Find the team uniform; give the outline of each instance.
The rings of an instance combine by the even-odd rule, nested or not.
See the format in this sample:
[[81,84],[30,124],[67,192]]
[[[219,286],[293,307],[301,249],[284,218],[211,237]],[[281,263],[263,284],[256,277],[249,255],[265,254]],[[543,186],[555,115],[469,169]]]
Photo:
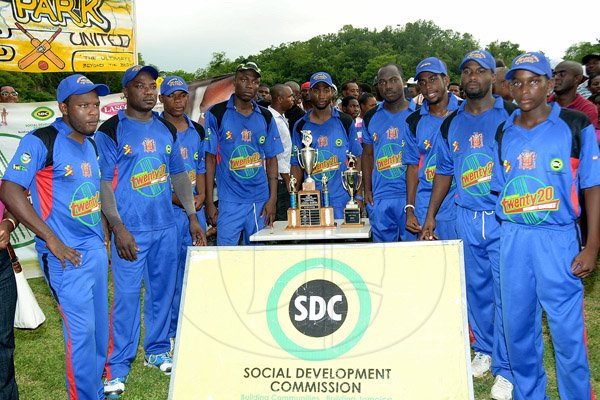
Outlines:
[[500,260],[501,285],[505,330],[509,356],[514,377],[514,393],[517,400],[549,399],[545,394],[546,377],[542,362],[543,352],[541,308],[546,311],[555,352],[559,394],[562,400],[593,398],[587,356],[583,308],[583,282],[571,272],[571,263],[580,250],[579,233],[576,222],[580,214],[577,191],[600,185],[600,158],[594,130],[584,114],[560,108],[557,103],[551,103],[552,109],[547,120],[529,130],[515,124],[514,120],[520,113],[519,109],[507,120],[503,128],[498,130],[492,184],[492,189],[500,194],[496,206],[496,213],[502,221]]
[[[249,244],[249,237],[264,227],[264,219],[259,216],[269,197],[269,187],[264,163],[266,159],[276,157],[283,149],[275,121],[271,119],[267,122],[262,110],[271,115],[265,108],[261,110],[256,102],[252,101],[253,111],[248,117],[234,110],[234,94],[228,101],[215,105],[206,113],[205,126],[206,131],[205,152],[216,156],[216,181],[219,193],[217,245],[237,245],[242,231],[244,235],[244,243]],[[217,107],[223,107],[225,104],[225,111],[220,122],[212,111]]]
[[[303,123],[302,130],[311,131],[312,139],[311,147],[316,148],[318,152],[317,159],[311,176],[314,180],[316,189],[322,190],[323,177],[327,176],[327,183],[330,205],[334,210],[334,219],[344,218],[344,210],[350,198],[349,194],[342,185],[342,174],[347,168],[347,152],[349,151],[358,158],[362,153],[362,148],[359,142],[354,124],[350,124],[347,131],[340,117],[340,112],[332,107],[332,113],[330,118],[322,124],[315,123],[310,121],[310,111],[298,121],[293,131],[297,131],[298,124]],[[301,134],[292,134],[292,146],[291,165],[301,167],[298,160],[298,153],[303,147]],[[304,179],[309,178],[304,170]]]
[[33,206],[39,216],[64,244],[80,252],[82,264],[76,267],[67,260],[64,270],[60,261],[47,249],[45,241],[36,236],[35,241],[41,268],[62,317],[65,348],[66,376],[67,391],[70,399],[104,399],[102,376],[108,348],[108,297],[107,278],[108,258],[104,240],[99,197],[100,193],[100,172],[96,147],[91,139],[85,139],[83,145],[67,136],[74,130],[60,118],[49,126],[33,131],[23,137],[13,159],[6,170],[3,179],[30,189]]
[[502,326],[502,316],[500,296],[499,255],[500,226],[494,213],[497,196],[490,192],[490,184],[492,175],[494,135],[498,126],[507,119],[514,106],[504,102],[501,97],[495,96],[495,102],[492,108],[478,115],[473,115],[465,111],[466,102],[462,103],[459,108],[447,117],[441,125],[441,139],[437,141],[436,148],[437,157],[436,174],[453,176],[456,183],[457,223],[457,234],[464,243],[464,248],[468,314],[469,323],[473,339],[472,346],[476,352],[492,356],[492,371],[494,375],[500,375],[512,382]]
[[406,217],[404,209],[406,205],[406,167],[403,158],[406,142],[402,134],[403,126],[407,117],[416,110],[416,104],[411,100],[407,109],[396,113],[391,113],[384,108],[385,101],[367,112],[363,121],[363,143],[373,145],[374,164],[372,174],[373,205],[367,204],[367,209],[373,232],[373,242],[390,242],[397,241],[400,237],[403,241],[414,240],[416,236],[405,229]]
[[[430,115],[428,102],[424,101],[422,107],[408,117],[403,132],[406,143],[404,153],[404,165],[418,165],[418,176],[419,182],[415,202],[415,215],[420,224],[424,223],[430,200],[436,168],[437,156],[434,150],[437,142],[440,138],[440,127],[445,117]],[[450,189],[439,208],[436,217],[436,232],[440,240],[453,240],[458,238],[456,230],[456,206],[455,202],[456,192],[456,184],[454,180]],[[449,93],[448,113],[457,110],[460,101],[453,95]]]
[[133,236],[140,250],[135,261],[120,259],[113,239],[112,248],[112,269],[114,285],[114,305],[111,314],[112,326],[106,372],[107,380],[127,376],[136,354],[140,333],[140,292],[143,277],[145,292],[144,312],[145,330],[144,347],[146,354],[155,355],[166,353],[170,350],[169,331],[171,316],[171,306],[175,288],[176,270],[173,266],[176,262],[179,249],[172,244],[177,243],[177,230],[172,204],[170,175],[186,172],[175,128],[155,113],[150,121],[144,122],[129,119],[122,110],[101,125],[96,135],[96,140],[101,157],[100,164],[103,180],[112,181],[118,212],[126,228]]
[[[203,128],[199,125],[196,126],[186,114],[185,117],[188,123],[188,127],[185,131],[177,133],[182,158],[191,182],[193,195],[197,196],[196,183],[197,179],[204,179],[205,169],[205,161],[202,138],[200,132],[204,132]],[[177,273],[175,285],[175,293],[173,299],[172,312],[169,333],[169,337],[171,338],[176,336],[185,267],[188,246],[192,246],[192,240],[189,229],[189,218],[182,207],[172,204],[177,230],[177,248],[179,249],[177,261]],[[204,206],[196,212],[199,223],[206,233],[206,219],[204,210]]]

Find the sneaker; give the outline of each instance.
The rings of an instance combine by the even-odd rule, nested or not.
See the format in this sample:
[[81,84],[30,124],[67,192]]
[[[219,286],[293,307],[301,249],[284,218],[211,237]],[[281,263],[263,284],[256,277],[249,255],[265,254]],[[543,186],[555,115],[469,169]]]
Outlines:
[[108,381],[104,381],[104,394],[107,399],[119,399],[122,394],[124,393],[125,389],[125,383],[128,377],[118,377]]
[[166,352],[161,354],[153,355],[146,354],[144,364],[146,366],[158,368],[166,375],[170,375],[172,367],[172,358],[168,352]]
[[500,375],[497,375],[491,390],[491,398],[495,400],[512,400],[513,384],[509,381]]
[[491,356],[484,354],[485,353],[476,352],[471,362],[472,373],[473,377],[478,378],[483,376],[490,370],[491,366]]
[[170,340],[170,349],[169,354],[173,357],[175,345],[175,337],[172,337],[168,340]]

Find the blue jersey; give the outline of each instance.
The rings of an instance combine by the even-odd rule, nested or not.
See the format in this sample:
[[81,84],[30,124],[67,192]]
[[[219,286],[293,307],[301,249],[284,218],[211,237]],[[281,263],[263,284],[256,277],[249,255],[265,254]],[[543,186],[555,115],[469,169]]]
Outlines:
[[[330,201],[337,204],[350,199],[349,195],[342,185],[342,174],[347,168],[347,152],[350,151],[353,155],[359,157],[362,153],[362,148],[359,141],[354,123],[350,124],[348,133],[337,109],[332,109],[332,117],[322,124],[318,124],[310,121],[310,111],[303,116],[296,124],[304,121],[302,129],[311,131],[312,139],[311,147],[318,150],[317,161],[311,175],[316,183],[316,188],[322,191],[322,180],[326,175]],[[298,159],[299,150],[303,148],[301,135],[294,133],[292,137],[292,152],[290,162],[292,166],[300,166]],[[304,172],[304,179],[308,178],[306,172]],[[293,132],[297,132],[295,126]]]
[[[91,139],[85,139],[83,145],[67,136],[73,131],[60,117],[51,126],[33,131],[23,137],[13,158],[6,169],[3,179],[30,189],[33,206],[39,216],[66,245],[79,250],[88,250],[104,248],[104,244],[100,205],[100,172],[96,149]],[[45,250],[45,242],[36,236],[36,246],[39,252]]]
[[463,102],[456,111],[448,116],[441,125],[442,140],[437,141],[435,149],[437,156],[436,174],[453,176],[457,184],[457,193],[456,202],[459,206],[474,211],[489,211],[495,208],[497,196],[490,191],[493,163],[493,149],[494,137],[498,126],[508,118],[509,113],[506,108],[512,107],[506,104],[501,97],[495,96],[495,102],[492,108],[478,115],[469,114],[465,109],[467,102]]
[[245,116],[234,109],[234,95],[226,102],[226,110],[219,125],[217,119],[210,109],[206,114],[205,121],[206,136],[205,141],[205,151],[216,156],[216,176],[219,198],[230,202],[247,203],[261,202],[269,199],[269,188],[264,164],[266,159],[275,157],[284,150],[275,121],[271,119],[269,125],[255,101],[252,101],[253,111],[250,115]]
[[547,120],[529,130],[515,124],[514,119],[521,113],[518,109],[505,123],[503,131],[498,133],[495,153],[495,163],[492,184],[492,189],[500,194],[496,206],[496,213],[500,219],[520,224],[533,225],[570,225],[580,214],[578,190],[600,185],[600,157],[594,128],[583,113],[560,108],[557,103],[551,103],[552,110]]
[[373,145],[374,162],[372,176],[372,190],[374,199],[406,197],[406,166],[403,160],[405,141],[402,135],[402,128],[406,119],[416,108],[416,104],[411,100],[407,109],[396,113],[391,113],[384,108],[385,102],[380,103],[369,120],[366,115],[363,124],[363,143]]
[[103,180],[113,181],[118,212],[128,230],[137,232],[161,230],[174,225],[170,175],[185,172],[185,166],[179,148],[175,127],[154,113],[150,121],[142,122],[128,118],[122,109],[115,115],[100,126],[95,136],[100,155],[100,166]]
[[[403,126],[403,132],[406,142],[404,153],[404,165],[418,165],[418,177],[419,181],[415,203],[415,216],[423,223],[428,208],[433,185],[433,180],[436,170],[437,155],[433,149],[440,137],[440,127],[445,117],[432,116],[429,111],[428,102],[424,101],[420,109],[411,114]],[[456,193],[456,185],[453,179],[450,190],[444,199],[435,218],[446,221],[455,219],[456,213],[455,199]],[[456,110],[459,106],[459,100],[453,95],[449,93],[448,113]]]

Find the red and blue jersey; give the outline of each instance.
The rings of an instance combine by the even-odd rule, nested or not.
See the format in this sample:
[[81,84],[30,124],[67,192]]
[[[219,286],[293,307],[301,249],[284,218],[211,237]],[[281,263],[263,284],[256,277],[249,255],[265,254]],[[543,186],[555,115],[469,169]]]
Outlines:
[[210,110],[206,113],[205,122],[206,135],[204,148],[205,152],[216,156],[216,179],[220,198],[228,201],[242,203],[251,203],[265,201],[269,199],[269,190],[265,168],[265,160],[276,156],[284,150],[275,121],[271,119],[268,123],[257,103],[252,101],[253,111],[250,115],[246,116],[236,111],[234,107],[234,95],[226,102],[226,109],[219,124],[216,117]]
[[600,185],[600,156],[594,129],[585,114],[579,112],[561,108],[557,103],[551,103],[552,109],[547,119],[530,130],[515,124],[514,120],[522,112],[518,109],[498,131],[494,154],[495,160],[492,184],[492,190],[499,193],[496,208],[497,215],[502,220],[524,225],[571,225],[580,215],[578,196],[579,189],[584,189]]
[[[340,117],[340,112],[333,107],[331,117],[321,125],[310,121],[310,111],[297,121],[296,126],[303,121],[302,130],[311,131],[312,139],[311,147],[318,149],[317,160],[311,175],[315,181],[317,190],[322,190],[322,180],[326,175],[330,201],[336,204],[347,201],[351,198],[342,185],[342,173],[347,170],[347,151],[357,157],[362,154],[362,150],[354,123],[350,124],[347,131]],[[298,159],[299,150],[303,149],[302,138],[301,134],[292,134],[292,150],[290,162],[292,166],[300,166]],[[307,178],[306,170],[303,177]],[[297,132],[295,125],[293,132]]]
[[[418,175],[419,181],[415,203],[415,214],[420,221],[424,221],[429,204],[437,162],[437,155],[434,149],[440,139],[440,127],[445,117],[431,115],[429,111],[428,102],[424,101],[420,109],[409,116],[403,127],[403,131],[406,142],[404,153],[404,165],[419,165]],[[446,221],[455,219],[456,213],[455,199],[456,193],[456,184],[453,180],[450,190],[444,199],[437,214],[438,219]],[[456,110],[459,106],[459,101],[454,95],[449,94],[448,113]]]
[[456,204],[462,207],[474,211],[489,211],[495,208],[497,196],[490,191],[494,156],[493,147],[495,133],[499,125],[507,119],[514,106],[504,102],[501,97],[495,96],[495,102],[492,108],[478,115],[474,115],[464,110],[467,102],[463,102],[456,111],[446,117],[441,126],[441,139],[434,145],[437,159],[436,174],[454,176],[457,187]]
[[374,200],[380,199],[406,197],[406,165],[403,160],[403,155],[406,142],[401,133],[407,117],[416,110],[416,104],[411,100],[407,109],[396,113],[391,113],[384,108],[385,101],[379,104],[377,108],[368,112],[373,112],[372,117],[367,113],[363,122],[363,143],[373,146],[374,161],[372,177],[372,188]]
[[140,121],[128,118],[122,109],[117,114],[101,125],[95,137],[100,155],[100,165],[102,180],[113,181],[117,208],[122,220],[129,230],[137,232],[161,230],[174,224],[173,217],[170,175],[187,171],[180,153],[175,127],[154,113],[150,121]]
[[[32,131],[23,137],[14,156],[6,170],[3,179],[30,189],[33,207],[40,217],[66,246],[81,250],[99,249],[104,247],[104,238],[101,219],[100,198],[100,172],[97,152],[92,140],[86,138],[82,144],[67,136],[74,130],[64,122],[62,118],[58,118],[50,126]],[[39,252],[45,250],[45,242],[36,236],[36,246]]]

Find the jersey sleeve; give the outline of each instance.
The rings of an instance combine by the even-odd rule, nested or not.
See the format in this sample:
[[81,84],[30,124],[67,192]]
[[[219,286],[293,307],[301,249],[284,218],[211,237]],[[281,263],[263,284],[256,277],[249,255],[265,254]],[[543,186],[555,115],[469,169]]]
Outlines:
[[436,174],[448,176],[452,176],[454,173],[454,164],[452,156],[450,149],[448,145],[448,141],[439,134],[440,138],[435,142],[433,149],[436,154]]
[[283,147],[280,136],[279,131],[277,128],[276,122],[273,117],[267,127],[267,135],[265,140],[264,147],[265,157],[268,158],[276,157],[279,154],[283,152]]
[[103,132],[97,131],[94,137],[94,139],[97,145],[99,156],[99,162],[101,174],[101,179],[104,180],[112,181],[114,176],[117,163],[118,151],[116,142]]
[[349,146],[350,152],[354,155],[358,157],[362,155],[362,151],[363,151],[359,136],[358,137],[358,132],[354,123],[352,123],[350,127],[349,138]]
[[401,128],[402,130],[401,134],[404,141],[403,160],[403,164],[408,165],[418,165],[420,160],[420,155],[416,138],[412,133],[407,123],[403,123]]
[[[169,156],[169,173],[173,175],[173,174],[177,174],[186,171],[185,165],[180,151],[172,150]],[[172,146],[172,149],[180,149],[180,143],[179,138],[176,138]]]
[[25,188],[29,188],[35,177],[38,171],[45,168],[47,153],[47,149],[41,140],[32,134],[28,134],[22,138],[16,151],[12,159],[7,167],[4,175],[2,179],[16,183]]
[[364,119],[363,121],[362,136],[362,140],[364,144],[373,144],[373,137],[367,124],[366,125]]
[[205,115],[205,128],[204,151],[208,153],[215,155],[217,154],[218,140],[219,142],[218,132],[217,121],[215,116],[209,111]]
[[581,140],[580,161],[578,169],[579,185],[581,189],[585,189],[595,186],[600,185],[600,151],[595,136],[595,131],[592,125],[587,125],[581,132]]
[[499,145],[497,141],[494,141],[493,146],[493,154],[492,152],[493,159],[493,165],[491,183],[491,191],[494,192],[501,193],[504,189],[506,183],[506,179],[504,173],[504,167],[502,162],[499,157],[499,153],[498,149]]

